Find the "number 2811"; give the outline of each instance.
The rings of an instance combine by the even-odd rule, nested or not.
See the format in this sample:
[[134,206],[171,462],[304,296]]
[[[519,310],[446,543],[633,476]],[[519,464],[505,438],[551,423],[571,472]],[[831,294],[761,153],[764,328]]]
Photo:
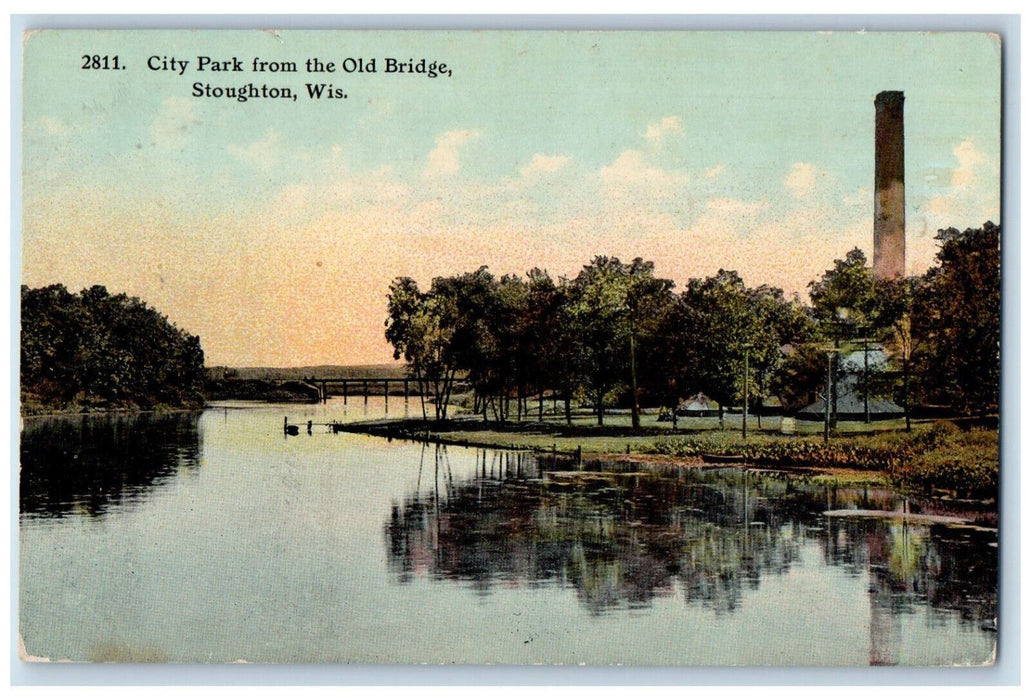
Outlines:
[[81,69],[86,70],[118,70],[122,68],[117,55],[111,56],[103,55],[83,55]]

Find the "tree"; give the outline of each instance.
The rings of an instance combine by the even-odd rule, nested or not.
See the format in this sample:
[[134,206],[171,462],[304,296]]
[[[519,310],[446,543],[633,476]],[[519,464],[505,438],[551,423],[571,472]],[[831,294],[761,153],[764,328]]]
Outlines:
[[821,326],[824,336],[838,342],[855,336],[859,328],[868,325],[876,300],[873,276],[865,255],[859,248],[854,248],[842,259],[836,259],[833,267],[825,272],[820,279],[809,283],[809,293],[813,309],[813,317]]
[[53,408],[61,409],[73,402],[104,407],[192,406],[201,404],[204,378],[204,355],[198,338],[180,330],[165,317],[137,298],[122,294],[112,295],[102,286],[94,286],[75,295],[59,284],[39,289],[22,288],[21,301],[22,325],[22,387],[25,398],[32,397]]
[[690,280],[687,289],[680,298],[682,324],[678,330],[683,336],[680,344],[684,351],[682,371],[686,379],[703,390],[719,403],[721,420],[724,407],[743,395],[742,373],[745,345],[752,343],[754,323],[748,290],[737,272],[720,269],[714,277]]
[[[875,280],[875,302],[872,314],[872,326],[876,339],[882,342],[896,366],[901,366],[902,383],[901,390],[902,394],[901,401],[905,414],[907,432],[911,427],[911,389],[912,359],[915,345],[913,333],[912,314],[915,301],[924,283],[921,277]],[[871,393],[884,393],[878,385],[880,379],[877,375],[863,379],[867,384],[863,389]],[[887,374],[893,386],[896,381]]]
[[940,243],[935,266],[924,276],[924,283],[915,297],[912,334],[916,342],[914,361],[919,365],[922,398],[946,404],[968,413],[985,413],[997,411],[1000,374],[1001,321],[1000,312],[1000,254],[1001,228],[987,221],[981,228],[961,232],[954,228],[940,230],[936,238]]
[[538,398],[538,420],[543,420],[544,388],[550,388],[554,396],[555,390],[564,386],[563,367],[564,343],[561,324],[561,314],[565,296],[546,271],[535,268],[527,273],[527,298],[521,333],[522,353],[527,373],[535,378]]
[[506,339],[499,333],[503,312],[499,305],[498,282],[485,265],[474,271],[458,275],[434,278],[428,295],[443,313],[440,323],[450,331],[446,353],[448,363],[452,366],[452,378],[455,371],[464,371],[479,400],[486,401],[488,396],[504,394],[511,379],[505,368]]
[[604,400],[609,392],[624,382],[631,388],[632,420],[635,429],[640,425],[637,371],[637,348],[641,335],[649,330],[649,323],[673,286],[671,281],[654,278],[654,264],[638,258],[626,265],[617,258],[598,256],[584,268],[572,283],[568,300],[569,316],[577,350],[580,372],[587,390],[593,400],[599,426],[604,424]]
[[[806,310],[797,298],[790,300],[786,299],[781,289],[765,285],[747,290],[751,321],[748,333],[750,369],[748,396],[754,399],[760,409],[764,401],[771,393],[775,374],[784,364],[786,357],[784,350],[785,346],[806,344],[816,338],[816,328]],[[754,412],[761,429],[761,409]]]
[[[385,322],[387,339],[394,347],[394,359],[404,359],[419,385],[421,397],[431,390],[435,408],[435,418],[445,419],[455,372],[450,344],[454,330],[446,325],[446,319],[449,315],[446,302],[421,292],[413,278],[403,277],[395,280],[391,285],[388,297],[388,317]],[[425,402],[423,397],[423,416],[426,418]]]

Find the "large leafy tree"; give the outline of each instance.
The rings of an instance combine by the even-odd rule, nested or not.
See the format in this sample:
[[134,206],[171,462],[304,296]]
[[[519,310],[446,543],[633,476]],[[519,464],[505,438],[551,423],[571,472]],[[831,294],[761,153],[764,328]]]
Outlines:
[[[446,311],[443,304],[419,290],[417,283],[409,277],[397,278],[391,285],[387,303],[388,311],[385,334],[387,340],[393,345],[395,359],[404,359],[411,373],[418,382],[422,398],[431,390],[435,407],[435,415],[438,419],[446,416],[447,405],[446,400],[449,396],[455,369],[449,346],[453,330],[446,328],[444,318]],[[423,400],[423,413],[426,418],[425,400]]]
[[[509,358],[501,356],[507,351],[505,338],[501,337],[498,330],[502,315],[497,290],[498,282],[484,265],[475,271],[447,277],[438,277],[433,280],[427,296],[441,313],[440,323],[449,331],[447,348],[442,349],[449,365],[449,376],[453,379],[457,371],[464,371],[477,394],[482,397],[506,391],[508,379]],[[450,398],[451,381],[448,385],[447,398]]]
[[733,403],[743,389],[742,376],[745,346],[751,342],[755,322],[752,316],[751,301],[747,288],[737,272],[720,269],[715,276],[690,280],[686,289],[678,299],[678,312],[674,314],[676,343],[681,352],[678,370],[681,377],[681,386],[702,389],[722,406]]
[[656,310],[666,302],[673,285],[671,281],[655,278],[653,263],[638,258],[627,264],[614,257],[598,256],[573,280],[568,298],[569,317],[585,389],[595,405],[598,424],[604,423],[604,403],[606,395],[618,386],[628,386],[631,393],[633,427],[639,427],[638,371],[637,348],[644,334],[652,332],[653,319],[660,315]]
[[825,336],[836,341],[846,340],[855,336],[860,329],[870,324],[876,302],[873,276],[865,255],[859,248],[852,248],[843,259],[835,259],[832,268],[826,271],[820,278],[809,283],[809,292],[814,318],[820,325]]
[[23,397],[34,398],[53,408],[61,408],[72,402],[103,407],[150,407],[160,404],[175,406],[199,405],[202,401],[204,356],[198,338],[180,330],[165,317],[137,298],[123,294],[111,295],[103,286],[95,286],[73,295],[61,284],[37,289],[21,288],[21,378]]
[[1001,228],[988,221],[981,228],[962,231],[952,228],[940,230],[936,238],[940,244],[935,266],[925,275],[924,283],[915,296],[912,318],[912,334],[916,341],[913,360],[919,364],[922,396],[925,400],[949,405],[968,413],[986,413],[998,410],[1001,328],[1000,305],[1000,250]]
[[527,273],[526,290],[526,306],[521,328],[521,353],[526,371],[534,383],[538,399],[538,420],[543,419],[544,388],[550,388],[554,394],[555,390],[566,385],[565,366],[565,345],[562,324],[562,308],[564,301],[563,291],[544,270],[535,268]]
[[872,333],[875,339],[881,342],[888,352],[897,371],[871,375],[864,380],[870,384],[865,388],[872,394],[896,394],[896,400],[900,401],[905,411],[907,432],[910,428],[911,412],[911,392],[912,364],[916,341],[913,332],[913,311],[915,302],[925,282],[923,277],[906,277],[875,280],[875,300],[872,312]]
[[[835,346],[860,347],[859,341],[880,343],[888,353],[895,372],[878,371],[863,377],[860,389],[874,395],[890,395],[901,388],[901,400],[906,410],[908,426],[910,359],[914,348],[910,322],[914,291],[920,283],[918,278],[875,279],[863,252],[855,247],[841,260],[834,260],[834,266],[809,285],[812,312],[824,341],[833,341]],[[814,366],[804,369],[799,362],[820,362],[820,352],[810,349],[797,355],[791,361],[799,377],[807,377],[810,383],[819,374]],[[814,389],[812,385],[794,388]],[[898,380],[901,375],[901,387]]]
[[[657,337],[662,339],[658,353],[666,386],[666,400],[673,402],[689,392],[704,391],[723,406],[743,400],[747,381],[748,399],[759,404],[778,386],[777,379],[784,376],[785,346],[805,344],[815,336],[815,326],[799,299],[786,299],[781,289],[764,285],[749,289],[735,271],[720,270],[715,276],[690,280],[686,290],[664,311]],[[746,348],[749,360],[747,377],[744,373]]]
[[[817,329],[806,309],[797,298],[787,299],[780,288],[762,285],[747,291],[750,308],[750,327],[748,332],[749,356],[748,396],[761,407],[764,400],[773,393],[774,381],[786,362],[786,349],[810,343],[816,338]],[[755,414],[761,428],[762,411],[756,411]]]

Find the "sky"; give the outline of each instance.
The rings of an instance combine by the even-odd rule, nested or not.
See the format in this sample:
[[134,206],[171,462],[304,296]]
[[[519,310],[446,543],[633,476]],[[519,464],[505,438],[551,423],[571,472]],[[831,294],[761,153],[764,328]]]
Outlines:
[[[413,276],[424,289],[433,278],[488,267],[498,275],[540,267],[556,277],[572,277],[597,254],[653,260],[656,273],[683,288],[690,279],[736,269],[748,285],[771,284],[806,298],[806,286],[857,245],[872,260],[875,95],[885,89],[905,92],[907,273],[920,274],[934,263],[936,231],[1000,221],[1000,46],[996,37],[973,33],[663,32],[368,32],[242,31],[49,31],[32,34],[23,43],[22,283],[34,287],[61,282],[74,292],[95,284],[137,296],[201,339],[208,365],[277,366],[391,362],[392,349],[383,337],[388,285],[397,276]],[[291,88],[299,98],[235,100],[194,95],[194,83],[233,88],[249,83]],[[446,62],[450,77],[386,73],[387,59]],[[199,56],[243,64],[241,72],[197,71]],[[330,83],[348,98],[310,100],[304,84]],[[298,73],[253,72],[253,59],[297,63]],[[120,70],[83,69],[84,56],[118,56]],[[375,60],[376,71],[345,73],[340,66],[347,59]],[[309,57],[339,66],[333,75],[304,72]],[[186,71],[150,69],[175,63],[187,60]]]

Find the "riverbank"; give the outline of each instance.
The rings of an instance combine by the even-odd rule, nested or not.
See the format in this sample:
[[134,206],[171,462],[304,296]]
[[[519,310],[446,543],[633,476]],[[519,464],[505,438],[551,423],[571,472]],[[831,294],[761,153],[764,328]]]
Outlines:
[[183,412],[193,412],[203,410],[206,405],[203,401],[181,405],[158,404],[151,406],[143,406],[133,403],[118,404],[84,403],[74,402],[60,406],[53,405],[23,397],[20,403],[20,415],[22,419],[70,416],[105,415],[164,414]]
[[143,404],[133,401],[112,402],[99,399],[78,399],[59,405],[52,401],[45,401],[32,393],[22,393],[20,403],[20,415],[24,418],[39,416],[100,415],[110,414],[161,413],[202,410],[210,401],[250,401],[268,403],[317,403],[322,399],[318,388],[304,382],[254,379],[223,379],[219,380],[208,380],[205,384],[204,396],[196,401],[172,405],[163,403]]
[[316,403],[322,399],[318,388],[305,382],[296,380],[276,380],[227,378],[225,379],[210,379],[205,382],[205,395],[209,401],[232,400],[243,400],[262,401],[270,403]]
[[652,427],[635,431],[624,426],[568,426],[555,423],[493,423],[461,418],[438,422],[415,419],[388,419],[340,425],[339,431],[363,433],[393,439],[425,441],[441,444],[530,451],[588,461],[632,460],[650,468],[729,466],[792,473],[802,476],[839,479],[854,483],[885,483],[914,492],[968,498],[995,499],[998,487],[998,431],[983,429],[963,430],[946,420],[914,427],[913,432],[887,431],[871,434],[834,435],[827,443],[817,437],[754,432],[745,439],[736,431],[717,430],[691,431]]

